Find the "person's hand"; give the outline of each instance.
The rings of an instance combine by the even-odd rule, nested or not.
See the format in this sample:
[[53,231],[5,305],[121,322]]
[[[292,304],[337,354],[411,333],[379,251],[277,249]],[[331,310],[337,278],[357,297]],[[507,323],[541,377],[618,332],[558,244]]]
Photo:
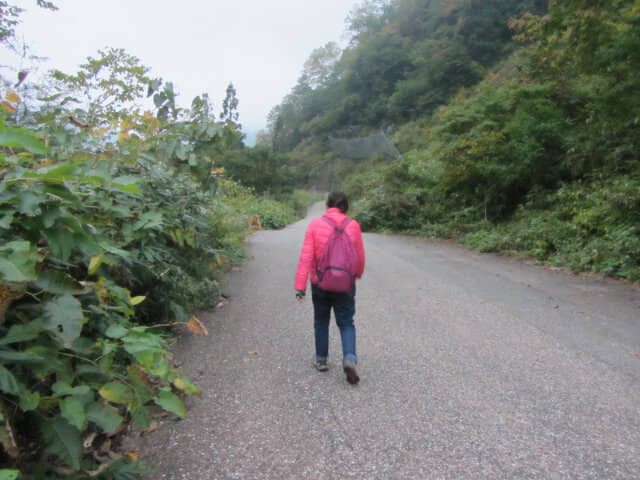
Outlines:
[[302,302],[304,300],[306,292],[303,290],[296,290],[296,299],[300,302]]

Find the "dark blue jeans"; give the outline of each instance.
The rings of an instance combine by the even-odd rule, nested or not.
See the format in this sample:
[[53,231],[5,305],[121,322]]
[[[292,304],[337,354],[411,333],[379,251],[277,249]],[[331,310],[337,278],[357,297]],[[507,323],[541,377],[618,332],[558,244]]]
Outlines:
[[356,347],[356,333],[354,323],[356,286],[348,293],[336,293],[323,290],[316,285],[312,284],[312,298],[314,309],[314,321],[316,360],[320,361],[327,360],[329,345],[329,328],[331,311],[332,307],[341,336],[343,353],[343,362],[349,359],[357,364]]

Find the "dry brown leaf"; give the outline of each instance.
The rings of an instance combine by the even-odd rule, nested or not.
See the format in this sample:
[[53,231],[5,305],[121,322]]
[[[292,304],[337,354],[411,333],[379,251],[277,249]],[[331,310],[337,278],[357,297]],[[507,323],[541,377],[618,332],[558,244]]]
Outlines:
[[158,423],[154,420],[152,420],[149,425],[149,426],[145,431],[145,433],[150,433],[154,431],[158,428]]
[[130,460],[137,461],[139,460],[139,453],[135,451],[129,451],[125,452],[125,454]]
[[0,104],[0,107],[6,111],[15,112],[17,111],[17,108],[8,102],[4,101]]
[[129,372],[131,375],[135,375],[139,377],[146,386],[152,387],[156,386],[159,382],[151,380],[148,374],[142,365],[137,364],[129,368]]
[[636,357],[640,357],[640,353],[633,351],[631,352],[630,352],[632,356]]
[[189,320],[186,325],[189,330],[194,333],[203,336],[208,336],[208,331],[204,325],[194,316],[191,316]]
[[105,462],[100,465],[96,470],[91,470],[87,471],[87,474],[92,478],[97,477],[111,466],[111,462]]

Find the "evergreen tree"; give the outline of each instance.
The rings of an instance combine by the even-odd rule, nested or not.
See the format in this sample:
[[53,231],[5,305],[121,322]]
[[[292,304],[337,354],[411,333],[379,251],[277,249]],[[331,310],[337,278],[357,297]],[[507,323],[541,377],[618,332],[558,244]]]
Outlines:
[[239,102],[236,90],[232,83],[230,83],[227,88],[226,92],[226,96],[223,102],[223,110],[220,114],[220,119],[226,124],[235,126],[237,130],[241,128],[238,122],[239,116],[238,108]]

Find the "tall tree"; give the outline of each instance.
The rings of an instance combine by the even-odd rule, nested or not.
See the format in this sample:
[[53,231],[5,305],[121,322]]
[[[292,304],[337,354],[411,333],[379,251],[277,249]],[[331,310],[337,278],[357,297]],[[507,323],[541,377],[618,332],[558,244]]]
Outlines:
[[123,49],[108,48],[99,52],[98,58],[88,57],[87,63],[81,65],[78,74],[66,74],[57,70],[53,71],[52,75],[56,83],[55,87],[58,93],[55,97],[62,100],[61,106],[71,101],[78,102],[78,98],[84,98],[83,102],[86,107],[86,111],[74,113],[75,122],[88,127],[96,127],[129,117],[130,113],[140,99],[144,98],[151,83],[151,79],[147,75],[149,68],[141,64],[138,58],[129,54]]
[[233,83],[230,82],[226,90],[226,95],[223,104],[223,109],[220,114],[220,118],[225,124],[233,126],[240,130],[240,124],[238,123],[239,115],[238,109],[239,101],[237,97],[237,93]]
[[326,85],[335,72],[335,67],[339,59],[342,52],[336,42],[329,42],[324,46],[313,50],[311,54],[304,64],[303,73],[298,81],[299,84],[305,85],[313,89]]

